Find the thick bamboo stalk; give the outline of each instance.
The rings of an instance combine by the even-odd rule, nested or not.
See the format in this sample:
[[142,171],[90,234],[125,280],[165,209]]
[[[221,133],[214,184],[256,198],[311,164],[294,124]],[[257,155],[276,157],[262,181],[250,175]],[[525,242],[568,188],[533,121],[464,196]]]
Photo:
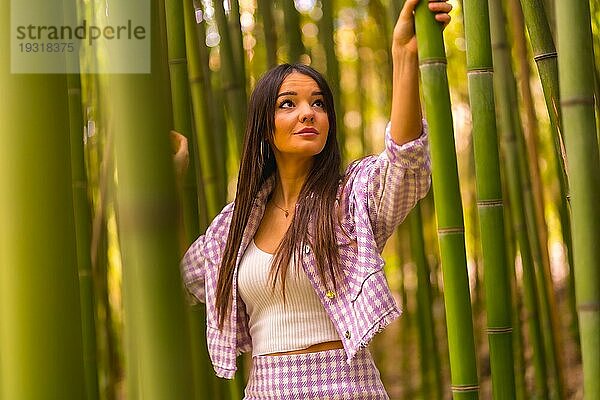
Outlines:
[[284,25],[285,29],[283,42],[286,43],[288,51],[287,58],[287,62],[293,63],[301,61],[301,56],[307,53],[303,43],[300,27],[300,17],[299,13],[295,7],[294,0],[281,0],[279,3],[282,7],[284,14]]
[[[515,0],[507,0],[515,14],[523,14],[539,75],[550,120],[553,137],[554,160],[555,160],[560,191],[560,198],[558,206],[565,245],[570,253],[572,249],[568,199],[569,195],[569,185],[567,179],[565,167],[560,112],[560,101],[558,81],[557,55],[549,24],[543,7],[542,0],[520,0],[520,4]],[[553,329],[559,329],[556,325]]]
[[[0,353],[0,398],[24,400],[51,399],[86,399],[80,301],[77,273],[77,259],[70,160],[67,82],[65,74],[11,74],[11,47],[11,1],[2,0],[0,18],[0,86],[6,99],[0,110]],[[40,15],[52,16],[50,20],[61,21],[63,8],[60,3],[39,3],[29,11],[33,21],[40,21]]]
[[[221,61],[221,73],[222,87],[225,97],[225,107],[227,111],[227,116],[229,124],[228,133],[228,138],[230,142],[230,149],[238,158],[241,153],[241,146],[245,129],[245,125],[247,108],[247,101],[245,73],[242,61],[238,62],[236,59],[239,55],[234,45],[229,27],[229,23],[225,13],[222,0],[214,2],[215,14],[221,38],[219,46]],[[239,11],[237,17],[239,21]]]
[[571,203],[572,207],[573,241],[576,293],[580,331],[584,381],[584,399],[589,400],[600,398],[600,270],[599,266],[600,248],[595,242],[600,235],[600,168],[594,109],[594,94],[592,85],[594,65],[590,24],[590,10],[588,1],[568,3],[557,2],[557,28],[560,52],[559,63],[561,104],[563,108],[564,133],[569,164],[569,174],[572,190]]
[[435,321],[433,317],[429,266],[426,258],[421,208],[419,203],[406,219],[410,230],[410,239],[411,255],[417,271],[417,313],[419,332],[419,341],[421,357],[421,390],[423,398],[435,400],[444,398],[441,386],[442,378],[439,354],[435,333]]
[[[572,249],[570,238],[571,232],[567,200],[568,184],[565,173],[563,159],[563,150],[560,123],[560,111],[556,57],[556,53],[550,27],[541,0],[521,1],[523,14],[529,33],[545,96],[554,135],[554,150],[559,182],[560,194],[559,211],[563,233],[563,238],[570,254]],[[547,243],[542,243],[538,235],[533,194],[531,189],[530,176],[525,167],[520,170],[523,181],[527,224],[538,281],[538,293],[540,297],[540,314],[544,327],[544,335],[547,354],[548,370],[554,384],[553,389],[561,399],[566,397],[565,387],[564,364],[561,350],[562,332],[549,262],[544,262],[544,252],[547,252]],[[529,165],[525,148],[525,143],[520,126],[517,131],[517,147],[522,166]],[[520,8],[516,1],[513,1],[513,8],[519,20],[521,16]],[[515,25],[522,26],[516,20]],[[521,40],[522,35],[517,40]]]
[[[188,75],[196,136],[197,151],[202,180],[197,186],[201,186],[204,192],[208,216],[211,220],[220,211],[225,200],[225,194],[223,190],[225,167],[223,163],[219,161],[219,153],[215,144],[216,140],[210,131],[208,123],[207,106],[207,92],[211,89],[206,87],[207,78],[203,77],[199,49],[201,45],[198,40],[192,0],[184,0],[184,15],[186,50],[187,58]],[[203,206],[199,204],[199,209]]]
[[229,9],[228,24],[235,62],[235,75],[241,82],[244,87],[246,83],[245,60],[246,53],[243,46],[243,36],[241,27],[239,3],[239,0],[228,0],[230,8]]
[[[125,314],[135,336],[134,350],[129,362],[137,368],[137,378],[129,387],[137,387],[139,399],[193,398],[188,329],[186,320],[180,274],[178,269],[179,247],[177,239],[177,221],[175,187],[168,133],[172,126],[172,115],[168,83],[168,76],[164,5],[163,1],[152,1],[150,5],[150,74],[136,75],[112,75],[108,78],[111,97],[107,101],[115,134],[115,153],[118,172],[117,202],[120,241],[123,264],[123,284],[126,291]],[[128,4],[114,3],[111,11],[118,16],[128,11]],[[128,57],[124,54],[115,56]]]
[[517,132],[520,127],[514,107],[516,103],[516,91],[514,78],[506,43],[505,20],[499,0],[490,1],[491,30],[494,49],[493,58],[495,69],[495,83],[498,106],[497,110],[500,129],[503,144],[505,171],[508,183],[511,205],[511,213],[523,267],[523,290],[529,317],[527,323],[529,330],[529,334],[533,349],[533,362],[535,373],[536,398],[547,399],[547,382],[546,361],[538,312],[537,284],[535,278],[534,266],[526,223],[524,200],[522,193],[521,179],[522,161],[518,156]]
[[[192,141],[193,130],[189,91],[185,42],[185,29],[183,15],[183,2],[179,0],[165,0],[165,5],[167,36],[167,43],[169,62],[169,71],[171,86],[171,99],[173,106],[173,129],[187,137],[188,143]],[[184,222],[186,242],[190,243],[199,235],[197,197],[195,168],[188,168],[182,186],[182,217]],[[195,149],[189,145],[190,160],[195,160]]]
[[99,396],[97,357],[94,289],[92,277],[91,242],[92,223],[90,205],[88,198],[88,189],[84,158],[83,121],[80,76],[76,74],[67,74],[70,129],[71,170],[73,186],[73,201],[76,231],[77,263],[79,274],[80,296],[82,315],[82,327],[84,354],[86,389],[87,400],[96,400]]
[[464,226],[458,178],[450,102],[446,71],[446,60],[440,25],[435,20],[426,3],[422,1],[417,8],[415,14],[417,39],[419,43],[419,57],[425,109],[428,118],[433,172],[433,187],[438,229],[438,235],[444,280],[444,288],[452,384],[451,388],[454,399],[477,399],[479,390],[477,374],[472,315],[466,264]]
[[[522,298],[517,281],[515,267],[516,252],[517,244],[515,238],[512,217],[511,206],[505,179],[503,179],[503,191],[506,205],[504,214],[505,230],[507,246],[507,259],[509,260],[508,273],[511,286],[512,300],[511,304],[512,314],[513,335],[512,336],[515,377],[515,387],[516,391],[515,396],[515,400],[524,400],[528,399],[525,380],[526,372],[526,366],[523,348],[524,348],[522,330],[521,316],[522,312]],[[492,19],[493,11],[492,3],[490,3],[490,14]]]
[[487,318],[487,332],[489,344],[493,399],[515,399],[514,363],[512,349],[511,291],[507,268],[502,189],[500,175],[498,136],[496,128],[491,40],[487,0],[464,0],[465,35],[467,42],[467,68],[469,92],[473,126],[473,140],[475,159],[477,201],[482,248],[485,271],[485,287]]
[[[173,104],[173,113],[174,129],[183,134],[189,139],[188,143],[195,144],[192,126],[191,103],[189,91],[185,42],[185,25],[183,11],[183,2],[179,0],[166,0],[165,4],[169,60],[169,66],[171,81],[171,96]],[[214,379],[205,339],[205,314],[203,309],[188,308],[188,320],[190,328],[192,365],[194,384],[194,394],[198,400],[208,397],[216,397],[211,383]],[[198,194],[196,187],[196,168],[188,168],[182,188],[182,214],[186,236],[184,246],[189,245],[199,235]],[[196,146],[190,145],[190,158],[193,164],[197,164]],[[186,6],[187,11],[192,12],[191,7]]]
[[335,51],[334,28],[334,9],[336,2],[335,0],[330,0],[322,3],[322,8],[323,14],[319,22],[319,34],[320,40],[324,47],[326,58],[326,76],[331,87],[334,97],[334,104],[336,112],[337,137],[342,156],[346,153],[345,144],[345,127],[344,122],[345,108],[341,100],[342,96],[340,84],[340,73],[338,60]]
[[[520,81],[520,96],[522,103],[524,120],[523,129],[527,150],[528,168],[531,180],[531,192],[533,196],[536,224],[536,230],[541,253],[543,269],[546,274],[550,274],[550,262],[548,248],[548,232],[545,219],[544,206],[544,192],[539,169],[537,145],[539,133],[538,121],[531,91],[530,79],[531,73],[524,26],[523,15],[518,0],[511,0],[515,5],[510,22],[513,37],[512,45],[515,49],[517,73]],[[568,222],[564,227],[565,242],[570,243],[570,225]],[[497,45],[502,46],[502,42]]]
[[257,0],[258,13],[262,19],[265,42],[267,67],[269,70],[277,65],[277,34],[275,26],[275,22],[273,12],[273,2],[269,0]]

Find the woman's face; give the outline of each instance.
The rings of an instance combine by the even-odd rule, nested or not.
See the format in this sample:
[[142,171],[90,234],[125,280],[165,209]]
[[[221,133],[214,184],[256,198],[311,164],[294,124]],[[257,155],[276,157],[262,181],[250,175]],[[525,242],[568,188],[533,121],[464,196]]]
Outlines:
[[276,105],[275,117],[274,150],[276,159],[280,160],[284,157],[311,157],[320,153],[326,144],[329,128],[328,116],[324,106],[324,97],[318,85],[311,77],[297,72],[293,72],[285,78],[279,90]]

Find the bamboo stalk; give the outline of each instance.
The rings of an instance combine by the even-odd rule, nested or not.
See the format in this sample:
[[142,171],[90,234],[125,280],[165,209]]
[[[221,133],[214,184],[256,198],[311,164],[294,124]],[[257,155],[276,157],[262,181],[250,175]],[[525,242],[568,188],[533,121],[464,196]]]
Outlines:
[[492,57],[488,4],[486,0],[464,0],[465,35],[467,42],[467,68],[469,92],[473,126],[473,140],[475,159],[477,201],[482,248],[485,270],[485,287],[487,318],[487,332],[489,344],[493,395],[494,399],[515,399],[514,363],[512,349],[511,292],[507,268],[502,189],[500,178],[500,170],[497,129],[496,131]]
[[[515,0],[507,0],[514,14],[518,18],[523,14],[533,52],[541,83],[553,133],[554,159],[556,164],[558,181],[560,190],[559,211],[564,241],[569,253],[572,253],[571,233],[568,198],[569,198],[569,184],[567,180],[561,131],[560,102],[558,80],[557,53],[543,6],[542,0],[520,0],[520,4]],[[560,328],[555,326],[554,330]]]
[[73,190],[73,202],[75,219],[77,254],[77,263],[79,274],[80,296],[82,311],[82,331],[83,337],[86,389],[87,400],[97,400],[99,396],[97,357],[94,288],[93,289],[91,250],[91,232],[92,228],[91,213],[88,197],[88,187],[84,160],[83,121],[80,76],[77,74],[67,74],[70,129],[70,140],[71,170]]
[[[535,210],[542,258],[541,262],[546,279],[548,296],[552,312],[551,317],[558,321],[556,301],[553,288],[551,284],[551,273],[548,249],[548,238],[543,213],[543,191],[536,175],[539,175],[534,136],[537,136],[537,119],[530,90],[529,78],[530,76],[522,11],[517,0],[509,0],[512,9],[511,16],[511,24],[514,32],[517,57],[521,79],[521,95],[526,113],[525,136],[529,155],[531,176],[533,183],[532,193],[536,202]],[[568,304],[571,311],[571,338],[579,344],[579,334],[578,323],[576,315],[575,286],[574,282],[572,240],[570,214],[567,205],[561,197],[558,209],[562,234],[567,251],[569,274],[567,279],[568,285]],[[557,329],[553,332],[559,337],[556,342],[561,343],[561,330]],[[552,323],[556,327],[558,323]]]
[[293,63],[302,61],[301,56],[307,53],[303,43],[300,27],[300,16],[294,4],[294,0],[281,0],[280,3],[283,9],[285,30],[284,31],[284,43],[287,43],[288,53],[287,62]]
[[265,40],[267,67],[269,70],[277,65],[277,34],[275,26],[275,22],[273,12],[273,2],[268,0],[257,0],[258,13],[262,18],[263,28]]
[[[557,161],[557,176],[559,180],[560,194],[559,210],[565,243],[570,252],[572,248],[570,241],[570,232],[569,207],[567,203],[569,189],[564,165],[562,145],[559,96],[558,87],[558,76],[555,47],[550,28],[543,5],[541,0],[522,1],[522,9],[542,84],[553,130],[555,157]],[[544,325],[545,341],[549,371],[555,386],[553,388],[559,398],[566,398],[566,393],[564,370],[564,363],[561,350],[562,337],[557,305],[554,293],[554,288],[549,263],[544,263],[543,251],[547,248],[547,243],[541,243],[536,229],[535,210],[529,175],[526,169],[522,167],[521,171],[525,189],[526,222],[530,237],[534,261],[537,266],[538,292],[540,299],[540,314]],[[522,166],[528,165],[524,141],[520,133],[517,137],[517,147]],[[518,7],[515,3],[514,9],[518,12]]]
[[538,303],[537,288],[529,234],[526,228],[526,221],[524,199],[522,192],[521,178],[523,166],[522,160],[518,155],[518,143],[517,137],[520,127],[514,107],[516,103],[516,88],[506,43],[505,18],[498,0],[490,1],[492,37],[494,47],[493,58],[495,69],[495,81],[498,106],[498,120],[503,143],[506,177],[508,182],[510,199],[512,205],[511,212],[515,233],[520,251],[523,269],[523,290],[529,317],[527,323],[529,330],[529,334],[533,349],[533,361],[535,376],[536,398],[544,399],[548,398],[546,360],[540,323],[538,319]]
[[[517,245],[514,234],[515,230],[512,224],[512,218],[511,205],[509,200],[508,189],[505,183],[507,179],[503,179],[503,192],[506,203],[504,219],[506,228],[505,230],[507,246],[507,257],[510,262],[508,268],[508,274],[511,286],[512,300],[511,304],[513,331],[512,340],[515,369],[515,400],[524,400],[528,399],[525,380],[526,372],[526,367],[524,351],[521,316],[523,307],[522,304],[522,298],[517,281],[515,267],[516,251]],[[493,11],[492,3],[490,3],[490,16],[493,16]],[[491,23],[492,28],[495,25]]]
[[454,399],[477,399],[479,390],[476,365],[476,356],[473,333],[473,326],[466,263],[463,214],[459,187],[450,102],[446,71],[446,60],[440,25],[435,20],[426,3],[422,1],[416,9],[415,18],[417,39],[419,43],[419,57],[425,109],[428,118],[433,172],[433,187],[435,204],[437,213],[438,235],[444,280],[444,288],[452,384],[451,388]]
[[584,380],[584,400],[600,398],[600,316],[599,312],[600,296],[600,277],[598,265],[600,258],[600,248],[595,241],[600,235],[600,167],[594,108],[594,92],[590,83],[594,78],[590,10],[588,1],[569,4],[557,2],[557,28],[560,52],[559,62],[561,105],[563,109],[564,130],[572,191],[572,212],[575,279],[578,314],[580,327],[582,357]]
[[346,152],[345,145],[345,133],[346,131],[344,122],[345,108],[341,100],[342,96],[340,84],[340,73],[338,60],[335,51],[334,28],[334,9],[336,2],[335,0],[330,0],[322,3],[322,8],[323,14],[319,22],[319,34],[320,40],[324,47],[326,58],[326,74],[327,79],[330,84],[334,97],[334,105],[336,112],[336,124],[338,133],[337,138],[343,160]]
[[[189,341],[181,279],[178,268],[179,248],[177,238],[177,223],[175,187],[168,133],[173,124],[168,84],[169,80],[166,49],[164,2],[154,1],[150,4],[150,74],[136,75],[111,75],[108,79],[111,96],[108,107],[115,132],[115,158],[118,170],[117,200],[120,241],[123,264],[123,284],[126,291],[125,314],[131,325],[130,335],[135,333],[135,344],[131,335],[129,343],[133,345],[133,355],[129,361],[137,370],[137,378],[129,387],[137,389],[139,399],[193,398]],[[116,3],[112,5],[112,14],[121,15],[128,10],[128,4]],[[124,54],[115,56],[128,57]]]
[[424,399],[443,399],[443,394],[439,384],[442,380],[439,352],[435,335],[435,322],[432,312],[432,306],[430,274],[425,252],[425,246],[422,227],[423,227],[421,208],[419,203],[406,219],[410,230],[410,243],[412,258],[415,264],[417,273],[417,314],[419,329],[419,339],[421,358],[421,391]]
[[247,108],[247,101],[245,75],[243,64],[238,63],[236,59],[239,55],[234,46],[229,27],[229,23],[225,13],[222,1],[214,1],[215,14],[221,38],[219,47],[221,60],[221,72],[222,88],[224,92],[225,100],[225,107],[227,111],[228,125],[228,137],[230,149],[237,159],[241,153],[241,146],[245,129],[245,125]]
[[[0,240],[0,398],[25,400],[46,399],[82,399],[86,397],[79,286],[77,276],[77,257],[70,159],[67,83],[65,74],[27,74],[11,73],[11,13],[7,11],[16,6],[7,0],[2,0],[0,18],[0,86],[7,100],[0,109]],[[48,16],[54,21],[62,21],[63,7],[59,4],[42,2],[28,10],[32,21],[41,21],[40,16]]]
[[[183,2],[179,0],[165,0],[165,4],[169,74],[171,85],[171,99],[173,106],[173,129],[182,134],[191,142],[193,133],[189,91],[185,42],[185,31],[183,11]],[[195,168],[188,168],[183,182],[181,204],[182,202],[182,217],[185,229],[186,242],[190,243],[199,235],[197,197]],[[195,160],[195,149],[189,145],[190,160]]]
[[[202,76],[201,60],[199,53],[200,44],[197,35],[192,0],[185,0],[183,9],[188,73],[196,139],[197,152],[202,181],[198,186],[202,186],[205,195],[206,207],[209,218],[214,218],[222,208],[225,198],[222,186],[224,170],[223,162],[217,162],[219,153],[216,149],[214,136],[210,134],[208,122],[207,107],[207,92],[211,89],[206,87],[206,78]],[[199,210],[203,206],[199,204]]]
[[231,39],[235,63],[235,76],[240,82],[244,89],[246,84],[245,59],[245,51],[243,45],[243,35],[241,27],[239,1],[237,0],[228,0],[230,8],[229,9],[228,26]]

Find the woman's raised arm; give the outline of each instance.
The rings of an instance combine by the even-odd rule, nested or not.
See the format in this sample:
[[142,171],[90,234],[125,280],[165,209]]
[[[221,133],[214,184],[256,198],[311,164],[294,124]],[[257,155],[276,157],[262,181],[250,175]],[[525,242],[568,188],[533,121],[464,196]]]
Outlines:
[[453,7],[444,0],[437,1],[425,0],[406,0],[405,4],[396,23],[393,33],[392,44],[392,58],[393,66],[392,87],[391,128],[390,134],[394,142],[401,145],[419,137],[422,131],[422,118],[419,94],[419,88],[417,46],[414,24],[414,9],[420,1],[429,1],[429,9],[436,14],[435,19],[445,26],[450,22],[449,12]]

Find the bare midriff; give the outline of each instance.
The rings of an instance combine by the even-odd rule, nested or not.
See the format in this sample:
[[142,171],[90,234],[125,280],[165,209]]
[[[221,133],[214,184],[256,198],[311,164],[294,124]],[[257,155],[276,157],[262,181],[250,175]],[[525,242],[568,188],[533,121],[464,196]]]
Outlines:
[[336,341],[332,341],[315,344],[303,349],[296,350],[285,352],[281,352],[266,354],[266,356],[276,356],[297,354],[301,354],[310,353],[328,350],[335,349],[339,349],[343,348],[342,341],[338,340]]

